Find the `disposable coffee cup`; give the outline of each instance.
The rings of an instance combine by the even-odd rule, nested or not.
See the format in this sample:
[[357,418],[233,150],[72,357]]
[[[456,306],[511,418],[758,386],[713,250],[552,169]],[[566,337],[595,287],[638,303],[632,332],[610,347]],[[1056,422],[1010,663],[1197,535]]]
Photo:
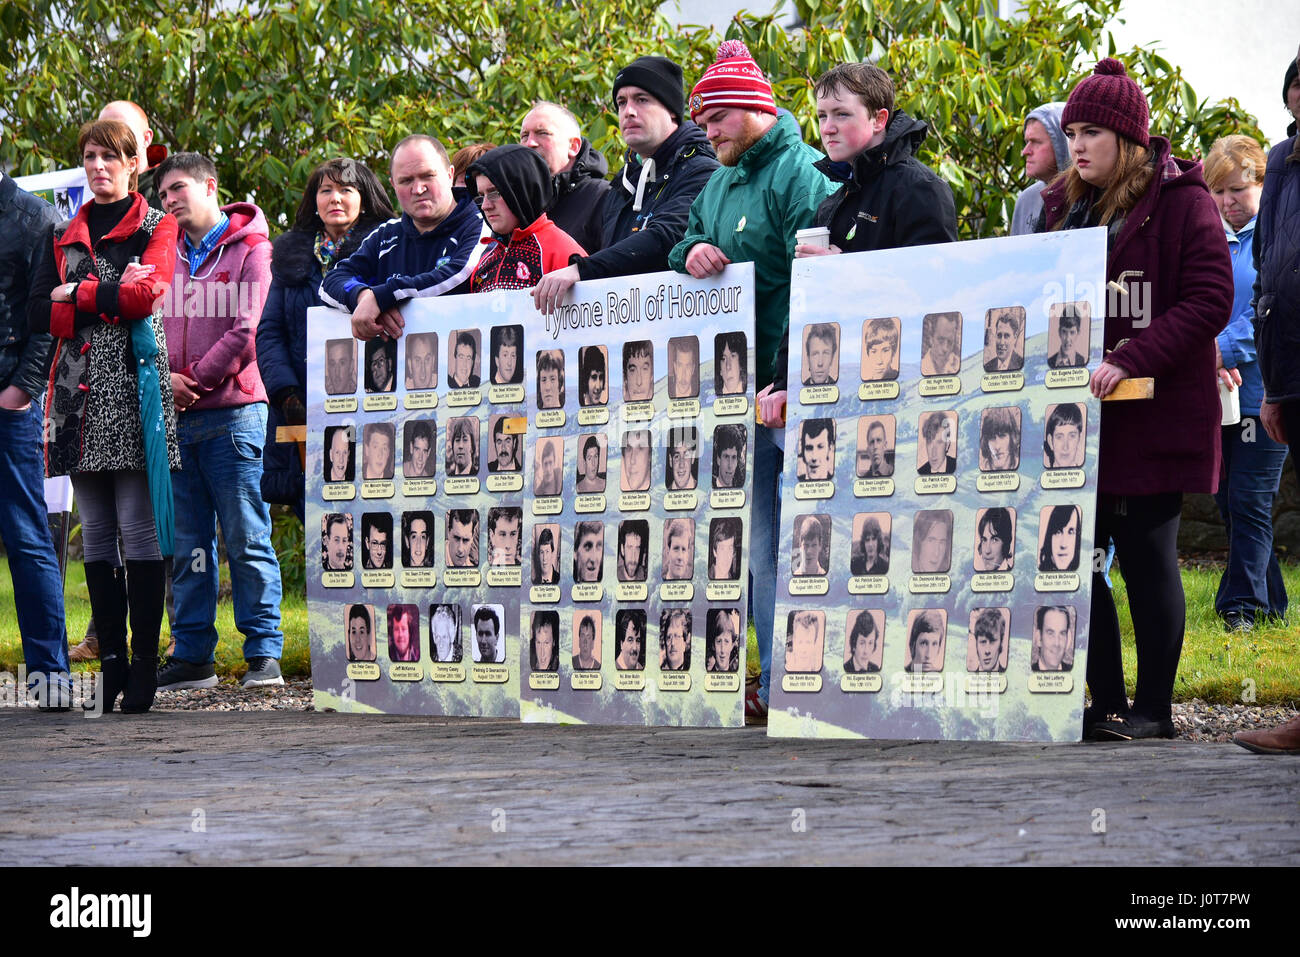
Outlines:
[[1241,420],[1239,388],[1229,390],[1226,383],[1220,378],[1219,383],[1219,389],[1222,411],[1221,425],[1226,426],[1238,424]]
[[830,231],[828,227],[811,227],[796,231],[796,244],[803,244],[818,247],[824,249],[830,249]]

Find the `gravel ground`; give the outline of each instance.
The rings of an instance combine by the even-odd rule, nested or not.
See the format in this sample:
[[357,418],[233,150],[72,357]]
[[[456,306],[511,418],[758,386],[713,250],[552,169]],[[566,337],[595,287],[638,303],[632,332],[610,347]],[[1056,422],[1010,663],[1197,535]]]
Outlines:
[[[159,712],[188,711],[313,711],[311,678],[291,678],[281,687],[244,690],[231,680],[211,689],[159,692],[154,707]],[[1173,718],[1180,739],[1202,742],[1228,742],[1236,731],[1272,728],[1295,717],[1298,711],[1289,707],[1248,705],[1214,705],[1198,700],[1173,705]]]

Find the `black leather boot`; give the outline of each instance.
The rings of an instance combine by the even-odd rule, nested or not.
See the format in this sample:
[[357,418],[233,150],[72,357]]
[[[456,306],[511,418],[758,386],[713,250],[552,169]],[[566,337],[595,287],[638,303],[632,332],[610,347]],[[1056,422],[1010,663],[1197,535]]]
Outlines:
[[127,561],[127,599],[130,612],[132,650],[133,654],[121,707],[123,713],[135,714],[149,711],[154,701],[157,687],[158,649],[161,621],[163,613],[166,571],[164,561]]
[[125,689],[128,679],[127,638],[127,606],[126,585],[122,569],[107,562],[85,562],[86,581],[98,634],[101,666],[100,680],[96,693],[104,713],[113,711],[117,697]]

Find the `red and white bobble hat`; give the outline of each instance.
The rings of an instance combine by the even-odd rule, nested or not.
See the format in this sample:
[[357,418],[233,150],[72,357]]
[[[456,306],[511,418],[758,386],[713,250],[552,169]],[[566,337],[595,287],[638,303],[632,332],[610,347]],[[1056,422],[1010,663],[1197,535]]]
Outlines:
[[777,115],[772,86],[741,40],[726,40],[719,46],[715,62],[708,68],[692,90],[689,102],[689,110],[692,120],[702,112],[720,107],[731,107]]

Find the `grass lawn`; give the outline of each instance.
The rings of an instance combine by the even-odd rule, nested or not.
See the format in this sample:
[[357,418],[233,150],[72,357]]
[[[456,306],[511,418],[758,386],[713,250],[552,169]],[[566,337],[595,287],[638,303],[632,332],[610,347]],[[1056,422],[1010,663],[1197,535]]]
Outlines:
[[[1187,632],[1173,697],[1178,702],[1198,698],[1214,703],[1239,703],[1251,689],[1259,704],[1293,704],[1300,699],[1300,565],[1283,565],[1283,575],[1294,604],[1285,621],[1258,626],[1250,632],[1226,633],[1212,608],[1221,570],[1214,568],[1189,568],[1182,571],[1188,606]],[[282,626],[286,636],[282,668],[286,675],[310,674],[306,604],[304,595],[286,595],[282,608]],[[0,559],[4,566],[0,573],[0,668],[15,673],[22,656],[7,561]],[[219,603],[217,626],[221,638],[216,655],[218,673],[230,678],[243,672],[241,640],[234,627],[231,604],[228,599]],[[68,570],[64,599],[71,641],[79,641],[91,612],[81,564],[73,563]],[[1115,592],[1125,639],[1124,650],[1125,669],[1130,695],[1137,666],[1122,576],[1114,575]],[[749,670],[757,673],[757,649],[752,623],[749,632]],[[168,626],[164,618],[162,646],[168,641]],[[228,571],[223,564],[222,577],[225,582]]]
[[[285,643],[281,666],[286,677],[310,675],[310,657],[308,639],[306,596],[286,594],[281,609]],[[0,637],[0,669],[15,673],[22,660],[22,651],[14,607],[12,584],[6,559],[0,559]],[[232,604],[227,597],[218,604],[216,627],[221,637],[216,652],[216,667],[219,675],[229,677],[241,675],[245,669],[242,652],[242,638],[235,629]],[[74,562],[68,566],[65,587],[65,612],[70,645],[80,641],[91,613],[82,563]],[[170,637],[168,622],[164,615],[159,649],[165,649]],[[98,662],[74,665],[74,671],[98,669]],[[221,568],[222,583],[228,586],[228,568],[223,564]]]

